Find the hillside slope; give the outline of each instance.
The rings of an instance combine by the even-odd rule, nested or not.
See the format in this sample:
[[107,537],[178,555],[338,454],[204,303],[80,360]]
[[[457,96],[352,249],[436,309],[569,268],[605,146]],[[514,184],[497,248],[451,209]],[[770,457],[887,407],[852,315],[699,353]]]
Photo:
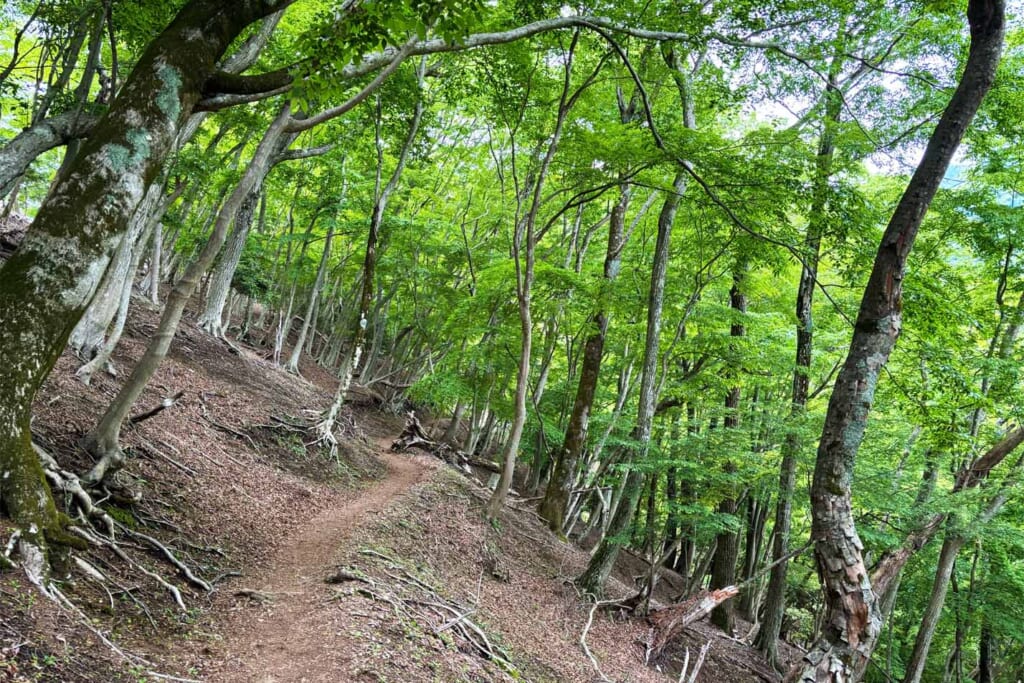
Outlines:
[[[139,502],[117,501],[112,513],[130,531],[155,538],[215,589],[207,594],[175,570],[156,547],[121,539],[138,568],[96,549],[80,557],[103,574],[105,582],[75,571],[63,590],[97,626],[95,633],[77,616],[40,599],[12,573],[0,590],[0,680],[29,681],[203,680],[212,682],[361,681],[496,681],[677,680],[677,661],[659,662],[671,676],[643,664],[648,625],[638,620],[618,621],[582,602],[570,582],[586,563],[587,553],[552,536],[531,511],[513,502],[495,528],[482,521],[485,488],[426,454],[389,454],[386,447],[401,429],[400,420],[356,399],[346,415],[340,460],[326,459],[305,428],[330,399],[334,380],[315,367],[302,367],[308,380],[281,372],[250,347],[236,352],[187,323],[141,405],[146,408],[183,391],[178,403],[125,432],[133,457],[120,482],[142,496]],[[66,468],[80,471],[89,464],[75,445],[118,384],[105,374],[87,388],[74,378],[75,358],[64,356],[37,403],[36,437]],[[709,637],[715,641],[699,681],[778,680],[749,648],[698,623],[680,646],[695,652]],[[154,313],[142,310],[133,317],[114,363],[129,368],[155,323]],[[153,574],[161,575],[181,591],[186,608],[183,612]],[[107,635],[135,659],[125,662],[98,639]],[[631,588],[614,579],[610,594],[627,597]],[[580,644],[585,627],[590,659]]]

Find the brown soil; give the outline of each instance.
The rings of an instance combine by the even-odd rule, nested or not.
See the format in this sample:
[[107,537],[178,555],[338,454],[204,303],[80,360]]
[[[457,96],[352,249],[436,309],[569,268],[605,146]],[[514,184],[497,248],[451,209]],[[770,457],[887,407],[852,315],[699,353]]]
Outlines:
[[[133,559],[173,581],[182,591],[189,611],[177,610],[165,589],[104,552],[90,551],[84,557],[132,593],[116,597],[80,575],[62,587],[101,631],[166,674],[213,683],[314,683],[318,681],[586,681],[600,679],[578,643],[590,611],[570,584],[587,562],[587,552],[553,537],[524,503],[512,501],[496,529],[482,520],[486,489],[425,455],[389,455],[386,448],[401,429],[401,420],[368,405],[373,397],[353,397],[342,419],[340,461],[327,459],[302,428],[330,403],[336,380],[304,357],[299,378],[267,363],[261,350],[241,345],[239,355],[186,321],[178,333],[171,352],[139,402],[141,411],[184,389],[185,397],[170,409],[125,431],[123,441],[133,455],[122,479],[144,497],[141,504],[117,509],[119,515],[166,544],[217,589],[210,595],[189,586],[159,554],[128,543]],[[157,681],[119,661],[81,625],[14,578],[5,577],[0,589],[0,681]],[[99,373],[90,388],[73,378],[78,361],[65,353],[38,398],[34,434],[68,470],[83,471],[91,463],[76,445],[122,381]],[[673,658],[658,663],[664,674],[642,662],[648,626],[639,620],[618,621],[599,611],[586,640],[608,680],[642,682],[676,680]],[[750,648],[698,623],[685,637],[692,654],[709,638],[715,641],[700,681],[778,681]],[[122,374],[136,361],[156,323],[156,312],[137,306],[114,360]],[[476,627],[503,661],[485,655],[451,623],[453,608]],[[621,597],[632,594],[637,559],[626,556],[608,592]],[[366,578],[333,587],[323,579],[340,565]]]
[[[328,594],[324,580],[342,552],[342,544],[356,528],[371,521],[411,487],[427,478],[436,467],[436,462],[423,456],[414,458],[396,456],[387,452],[388,441],[380,440],[381,456],[388,468],[387,478],[363,491],[358,498],[340,506],[326,510],[304,524],[302,529],[287,539],[274,555],[270,570],[249,583],[259,593],[254,597],[244,597],[222,624],[226,640],[212,654],[206,679],[212,683],[276,683],[287,681],[325,682],[338,680],[336,658],[342,655],[337,646],[336,635],[342,625],[339,612],[326,598]],[[267,606],[254,605],[266,599]]]

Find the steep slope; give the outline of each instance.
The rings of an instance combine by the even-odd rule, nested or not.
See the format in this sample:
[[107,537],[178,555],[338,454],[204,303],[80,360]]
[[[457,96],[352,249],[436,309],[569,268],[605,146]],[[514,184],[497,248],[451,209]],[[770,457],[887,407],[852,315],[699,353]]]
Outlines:
[[[329,460],[312,442],[307,426],[329,401],[336,380],[314,366],[302,366],[308,380],[282,372],[244,345],[236,352],[187,323],[143,400],[140,411],[184,391],[176,404],[135,425],[124,437],[133,457],[120,482],[142,500],[107,502],[128,530],[155,538],[215,589],[208,594],[186,580],[155,547],[122,538],[137,567],[128,566],[108,552],[93,550],[80,556],[107,578],[103,583],[76,571],[63,588],[96,627],[38,597],[13,575],[0,590],[0,680],[35,681],[199,680],[224,683],[309,681],[660,681],[677,679],[678,661],[658,662],[671,676],[643,664],[649,628],[642,620],[617,621],[581,602],[570,580],[586,565],[587,553],[552,536],[525,504],[514,501],[495,528],[483,521],[486,489],[426,454],[390,454],[387,447],[400,430],[400,420],[358,400],[345,416],[341,459]],[[89,464],[75,445],[119,381],[103,374],[88,388],[73,378],[77,360],[65,355],[39,400],[35,435],[67,468],[80,471]],[[709,638],[715,639],[701,681],[778,680],[746,647],[698,624],[686,638],[692,654]],[[123,370],[137,357],[156,320],[153,311],[135,313],[114,363]],[[182,593],[187,610],[177,609],[169,591],[150,575],[159,573]],[[126,663],[99,640],[99,632],[111,638],[136,659]],[[632,588],[615,579],[609,593],[627,597]],[[624,578],[636,573],[626,555]]]

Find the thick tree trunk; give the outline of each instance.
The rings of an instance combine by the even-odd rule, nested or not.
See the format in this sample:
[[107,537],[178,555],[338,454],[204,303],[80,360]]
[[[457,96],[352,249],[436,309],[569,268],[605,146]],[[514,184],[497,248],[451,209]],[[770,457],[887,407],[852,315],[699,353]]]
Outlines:
[[106,114],[95,125],[67,175],[53,187],[17,252],[0,269],[0,471],[12,473],[0,482],[0,502],[9,516],[24,529],[25,548],[39,559],[45,556],[45,535],[60,526],[52,498],[31,443],[29,419],[34,396],[64,348],[70,332],[93,296],[116,248],[127,232],[131,215],[159,171],[179,129],[195,105],[221,54],[245,26],[288,3],[245,0],[226,4],[212,0],[192,0],[178,14],[169,27],[151,42]]
[[967,11],[971,35],[970,53],[957,90],[934,131],[923,156],[885,231],[860,307],[849,352],[832,393],[819,446],[812,486],[812,537],[815,543],[815,556],[824,591],[827,612],[822,635],[807,654],[788,674],[787,681],[847,681],[874,650],[881,625],[881,614],[863,558],[863,548],[853,518],[850,488],[857,452],[862,441],[879,376],[901,329],[902,287],[906,261],[922,221],[964,133],[993,82],[1002,47],[1004,28],[1004,6],[1002,0],[970,0]]
[[113,400],[96,426],[85,438],[85,447],[99,459],[82,481],[91,485],[97,484],[124,464],[124,455],[119,446],[120,429],[130,410],[167,354],[185,308],[201,278],[210,267],[224,243],[230,224],[253,187],[265,173],[272,151],[290,118],[290,110],[287,104],[267,130],[238,185],[224,204],[215,222],[213,232],[199,254],[170,292],[160,322],[147,348],[118,394]]

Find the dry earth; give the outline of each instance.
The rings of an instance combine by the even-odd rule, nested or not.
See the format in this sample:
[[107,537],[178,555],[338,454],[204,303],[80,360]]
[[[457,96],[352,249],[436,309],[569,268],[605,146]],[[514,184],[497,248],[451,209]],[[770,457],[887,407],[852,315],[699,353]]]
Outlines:
[[[144,409],[181,390],[187,393],[177,405],[124,432],[133,457],[123,480],[144,495],[142,504],[114,510],[123,519],[157,537],[217,588],[210,595],[189,586],[157,553],[133,547],[135,559],[175,582],[185,595],[188,611],[177,611],[164,588],[99,551],[86,556],[125,589],[111,592],[78,575],[63,587],[102,632],[152,664],[132,667],[110,653],[79,620],[38,598],[13,573],[0,578],[0,681],[158,681],[149,669],[182,679],[226,683],[313,683],[319,681],[593,681],[675,681],[674,661],[659,662],[671,677],[642,663],[648,628],[641,620],[617,621],[598,611],[586,639],[595,660],[586,657],[579,640],[591,613],[568,581],[586,565],[587,552],[555,539],[522,503],[512,503],[495,529],[482,520],[483,487],[424,454],[389,454],[386,447],[400,430],[400,420],[355,400],[345,419],[340,462],[324,458],[302,427],[329,402],[335,379],[307,361],[301,367],[305,379],[284,373],[262,358],[262,350],[242,346],[240,356],[185,322],[168,357],[140,402]],[[65,354],[38,399],[34,434],[70,469],[83,470],[90,461],[75,445],[120,384],[104,374],[88,388],[73,378],[77,360]],[[698,623],[679,647],[694,650],[710,638],[714,643],[700,681],[778,681],[750,648]],[[154,311],[135,312],[114,362],[123,371],[138,357],[157,320]],[[626,597],[632,588],[615,578],[609,592]],[[327,585],[323,579],[341,568],[349,580]]]

